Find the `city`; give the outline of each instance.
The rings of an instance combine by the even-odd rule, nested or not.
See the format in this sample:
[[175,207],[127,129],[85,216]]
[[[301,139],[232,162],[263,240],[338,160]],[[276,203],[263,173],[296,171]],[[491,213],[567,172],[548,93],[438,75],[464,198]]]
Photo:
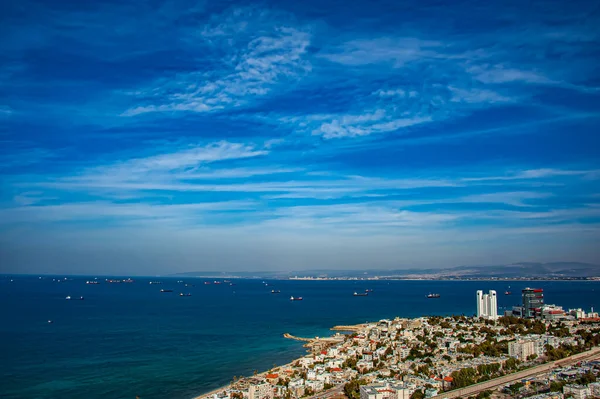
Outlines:
[[290,363],[247,378],[235,379],[229,386],[198,397],[204,399],[344,398],[357,399],[409,399],[475,397],[555,399],[568,397],[583,398],[600,396],[600,382],[595,382],[600,370],[600,319],[597,312],[580,309],[564,309],[557,305],[544,303],[543,289],[525,288],[521,292],[522,304],[498,316],[496,291],[491,290],[485,294],[479,289],[475,294],[476,316],[424,317],[413,319],[398,318],[353,326],[334,327],[338,332],[330,338],[302,339],[286,334],[288,338],[308,341],[309,354]]

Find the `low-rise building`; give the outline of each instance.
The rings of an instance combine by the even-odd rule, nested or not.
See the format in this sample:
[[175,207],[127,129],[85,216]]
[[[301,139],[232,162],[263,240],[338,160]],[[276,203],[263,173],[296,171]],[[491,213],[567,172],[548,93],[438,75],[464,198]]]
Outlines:
[[250,385],[248,389],[248,399],[273,399],[274,395],[273,388],[271,384],[265,381],[266,382],[255,384]]
[[361,386],[360,389],[360,399],[409,399],[413,391],[402,384],[387,382],[383,383],[379,383]]
[[565,385],[563,388],[563,394],[566,396],[570,395],[575,399],[585,399],[589,397],[591,397],[590,389],[588,386],[578,385]]

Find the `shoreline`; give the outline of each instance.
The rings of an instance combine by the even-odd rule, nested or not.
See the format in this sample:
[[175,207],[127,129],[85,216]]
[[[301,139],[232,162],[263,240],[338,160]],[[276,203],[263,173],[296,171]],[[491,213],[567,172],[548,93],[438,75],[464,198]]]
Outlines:
[[[256,378],[265,376],[271,372],[275,372],[282,368],[290,367],[300,359],[298,357],[290,362],[270,370],[264,371],[252,376],[242,376],[241,379],[247,379],[256,377]],[[211,397],[214,395],[224,391],[231,388],[232,383],[226,385],[208,392],[192,398],[193,399],[203,399]]]
[[[264,377],[271,372],[281,374],[281,372],[287,368],[292,367],[293,364],[301,360],[305,355],[299,358],[296,358],[285,364],[266,371],[261,372],[251,376],[242,376],[241,379],[259,378]],[[353,332],[358,331],[366,326],[368,323],[360,323],[355,325],[337,325],[330,328],[330,331],[335,331],[338,335],[340,331]],[[207,399],[219,393],[231,388],[232,384],[231,383],[212,390],[206,393],[195,396],[190,399]],[[311,338],[310,342],[303,344],[303,347],[307,348],[316,341],[327,339],[332,337],[336,334],[331,334],[328,338],[322,337],[316,338]],[[290,340],[295,338],[286,338]]]

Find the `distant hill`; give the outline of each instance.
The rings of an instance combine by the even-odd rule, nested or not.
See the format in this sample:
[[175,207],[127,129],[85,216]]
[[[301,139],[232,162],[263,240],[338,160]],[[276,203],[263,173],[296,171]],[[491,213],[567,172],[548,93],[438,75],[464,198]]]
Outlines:
[[466,266],[434,269],[361,270],[315,270],[291,271],[219,272],[215,271],[211,272],[203,271],[174,274],[178,276],[212,277],[221,278],[233,277],[248,278],[277,278],[304,277],[353,278],[383,277],[388,278],[514,278],[577,278],[600,277],[600,266],[591,264],[575,262],[559,262],[545,263],[524,262],[506,265]]
[[513,278],[518,277],[547,277],[557,278],[562,277],[589,277],[600,276],[600,266],[591,264],[575,262],[562,262],[544,263],[524,262],[514,264],[495,266],[464,266],[439,270],[432,274],[440,274],[445,276],[470,277],[509,277]]

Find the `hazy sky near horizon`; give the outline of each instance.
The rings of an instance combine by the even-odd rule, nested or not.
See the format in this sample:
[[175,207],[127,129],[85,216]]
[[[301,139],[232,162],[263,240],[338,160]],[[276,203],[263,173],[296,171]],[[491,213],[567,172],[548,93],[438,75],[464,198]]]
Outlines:
[[0,272],[152,274],[200,270],[360,269],[450,266],[528,261],[580,261],[600,264],[600,12],[595,2],[583,1],[248,1],[23,1],[0,4]]

